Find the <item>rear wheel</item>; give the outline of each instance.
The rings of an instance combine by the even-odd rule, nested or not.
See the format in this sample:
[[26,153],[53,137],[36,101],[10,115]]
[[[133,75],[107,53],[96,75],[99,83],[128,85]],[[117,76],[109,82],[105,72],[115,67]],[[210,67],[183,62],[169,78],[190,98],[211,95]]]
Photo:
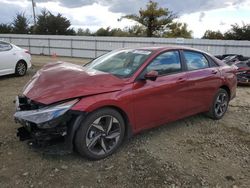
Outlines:
[[120,146],[123,140],[125,131],[125,124],[123,118],[120,113],[113,109],[109,108],[105,108],[96,111],[90,114],[82,123],[79,129],[76,134],[75,144],[77,150],[81,155],[93,160],[98,160],[106,157],[114,153],[116,149]]
[[17,76],[24,76],[26,74],[27,68],[26,63],[24,61],[20,61],[16,64],[15,73]]
[[229,96],[226,90],[221,88],[222,89],[219,89],[215,97],[212,105],[209,112],[208,113],[209,117],[211,117],[213,119],[218,120],[222,118],[226,112],[228,108],[229,100]]

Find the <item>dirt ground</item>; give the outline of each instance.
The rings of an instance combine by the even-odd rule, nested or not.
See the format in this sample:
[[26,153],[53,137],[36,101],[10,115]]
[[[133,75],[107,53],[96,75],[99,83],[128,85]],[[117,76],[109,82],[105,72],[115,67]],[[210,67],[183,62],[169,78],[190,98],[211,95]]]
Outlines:
[[16,130],[19,125],[13,121],[14,106],[13,101],[15,96],[21,92],[22,88],[35,72],[46,62],[57,61],[58,59],[80,64],[87,61],[82,59],[54,58],[34,56],[33,61],[34,66],[25,77],[20,77],[8,76],[0,77],[0,150],[0,187],[85,187],[170,187],[235,187],[250,187],[250,87],[238,87],[237,96],[231,103],[228,111],[223,119],[219,121],[214,121],[203,115],[198,115],[145,132],[132,138],[129,142],[124,144],[118,152],[106,159],[94,162],[82,158],[76,153],[65,155],[52,155],[44,154],[31,148],[24,142],[20,142],[16,137]]

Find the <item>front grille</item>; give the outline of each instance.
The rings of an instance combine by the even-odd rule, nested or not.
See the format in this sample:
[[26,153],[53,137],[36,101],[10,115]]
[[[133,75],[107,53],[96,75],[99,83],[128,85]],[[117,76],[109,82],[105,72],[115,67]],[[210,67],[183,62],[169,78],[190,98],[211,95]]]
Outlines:
[[21,111],[26,110],[34,110],[39,109],[41,108],[45,106],[41,104],[31,100],[28,98],[24,96],[18,96],[19,103],[19,107]]

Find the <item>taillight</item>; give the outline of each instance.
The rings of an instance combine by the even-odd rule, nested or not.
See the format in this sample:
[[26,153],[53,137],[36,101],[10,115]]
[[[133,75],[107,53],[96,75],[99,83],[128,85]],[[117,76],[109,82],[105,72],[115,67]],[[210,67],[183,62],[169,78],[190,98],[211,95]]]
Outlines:
[[30,55],[31,55],[29,51],[27,50],[25,50],[25,53],[29,54]]

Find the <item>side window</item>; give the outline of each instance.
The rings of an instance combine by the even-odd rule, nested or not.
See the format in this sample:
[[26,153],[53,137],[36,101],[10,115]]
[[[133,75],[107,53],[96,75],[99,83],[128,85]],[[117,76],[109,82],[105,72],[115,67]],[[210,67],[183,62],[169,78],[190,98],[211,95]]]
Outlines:
[[158,72],[159,75],[163,75],[173,73],[182,71],[181,70],[181,63],[179,53],[178,51],[168,51],[170,52],[166,52],[158,56],[149,64],[147,68],[147,72],[154,70]]
[[11,49],[13,47],[8,43],[0,41],[0,51],[7,51]]
[[207,68],[209,67],[209,63],[207,59],[206,59],[204,55],[198,52],[186,51],[184,51],[183,53],[187,64],[187,69],[190,70],[195,70]]

